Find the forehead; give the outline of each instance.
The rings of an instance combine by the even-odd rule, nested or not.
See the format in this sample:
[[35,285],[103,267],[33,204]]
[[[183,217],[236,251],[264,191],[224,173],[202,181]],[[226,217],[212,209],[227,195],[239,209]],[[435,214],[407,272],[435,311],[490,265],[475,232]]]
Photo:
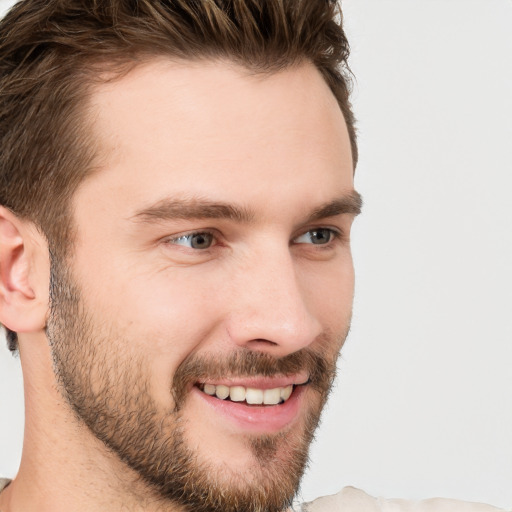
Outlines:
[[340,189],[350,189],[352,185],[352,163],[350,146],[345,122],[334,96],[318,71],[309,63],[270,74],[253,74],[231,63],[223,62],[176,62],[160,58],[139,66],[121,79],[99,86],[93,91],[91,107],[94,135],[99,146],[100,172],[93,176],[92,182],[96,181],[98,192],[112,195],[111,200],[155,201],[165,192],[201,195],[215,195],[214,199],[229,200],[233,197],[219,197],[237,191],[248,195],[255,194],[272,182],[275,187],[285,190],[312,182],[321,175],[331,181],[330,186]]

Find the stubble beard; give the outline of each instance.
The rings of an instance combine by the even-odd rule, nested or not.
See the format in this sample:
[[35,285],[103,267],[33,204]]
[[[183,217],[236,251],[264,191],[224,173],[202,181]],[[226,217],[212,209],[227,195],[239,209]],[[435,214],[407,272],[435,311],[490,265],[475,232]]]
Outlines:
[[[50,315],[46,332],[51,346],[54,365],[61,393],[72,409],[79,422],[85,424],[95,437],[137,474],[165,511],[165,504],[192,512],[281,512],[290,506],[308,462],[308,450],[335,376],[337,354],[346,336],[337,341],[331,339],[322,344],[337,347],[330,358],[322,357],[309,350],[305,349],[280,359],[247,350],[235,352],[229,360],[220,362],[207,358],[190,357],[183,362],[175,373],[170,391],[174,398],[173,408],[162,410],[151,396],[149,381],[149,365],[142,354],[137,358],[127,358],[121,351],[122,345],[114,325],[109,329],[98,329],[84,308],[79,289],[65,268],[52,258],[50,290]],[[187,442],[187,424],[182,411],[190,384],[208,377],[290,374],[305,369],[310,374],[315,400],[309,403],[301,430],[273,435],[247,435],[244,441],[251,451],[253,463],[244,474],[230,469],[226,464],[214,466],[203,459],[200,452],[192,449]]]

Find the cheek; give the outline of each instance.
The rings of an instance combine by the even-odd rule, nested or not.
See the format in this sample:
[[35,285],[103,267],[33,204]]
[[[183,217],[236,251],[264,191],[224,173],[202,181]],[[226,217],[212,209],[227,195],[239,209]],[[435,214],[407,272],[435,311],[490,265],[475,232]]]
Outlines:
[[102,331],[109,333],[108,338],[113,350],[122,351],[123,360],[136,361],[142,357],[147,365],[146,374],[152,397],[163,407],[172,407],[170,390],[174,373],[180,364],[190,355],[199,348],[204,341],[211,337],[218,323],[218,313],[214,309],[217,303],[212,300],[212,293],[208,291],[210,287],[204,276],[200,279],[192,279],[190,273],[181,271],[165,271],[135,275],[119,271],[110,274],[108,289],[95,287],[91,279],[83,289],[83,297],[87,310],[91,313],[96,325],[102,327]]
[[141,345],[138,350],[144,350],[151,367],[151,379],[154,398],[162,404],[168,405],[173,376],[180,365],[191,355],[200,351],[208,344],[223,337],[222,325],[224,300],[220,299],[222,294],[214,292],[214,275],[206,276],[185,276],[187,271],[166,276],[162,275],[153,280],[146,280],[135,288],[135,295],[138,306],[134,310],[131,320],[134,332],[138,332]]
[[354,271],[351,256],[349,252],[342,259],[319,265],[313,270],[303,270],[299,272],[300,285],[307,304],[308,309],[322,324],[328,330],[335,333],[345,333],[351,318],[354,290]]

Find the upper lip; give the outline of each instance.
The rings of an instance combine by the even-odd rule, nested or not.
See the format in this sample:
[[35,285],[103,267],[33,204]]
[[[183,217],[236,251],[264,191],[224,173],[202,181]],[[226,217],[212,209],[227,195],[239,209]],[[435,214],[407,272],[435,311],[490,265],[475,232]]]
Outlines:
[[287,376],[265,377],[261,376],[253,377],[229,377],[218,379],[201,379],[200,384],[223,385],[228,387],[241,386],[247,388],[264,389],[272,389],[284,387],[291,385],[300,385],[307,384],[309,380],[309,376],[306,374],[297,374],[299,375]]

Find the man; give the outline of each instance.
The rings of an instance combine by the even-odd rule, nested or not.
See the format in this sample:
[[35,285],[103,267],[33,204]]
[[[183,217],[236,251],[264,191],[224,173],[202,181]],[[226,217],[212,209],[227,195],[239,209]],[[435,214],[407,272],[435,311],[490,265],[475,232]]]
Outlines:
[[[362,202],[352,183],[357,154],[346,67],[348,47],[334,3],[323,0],[259,2],[245,1],[115,1],[81,3],[70,0],[30,1],[18,3],[0,25],[1,153],[0,206],[0,320],[7,330],[11,350],[19,350],[24,373],[26,408],[25,446],[18,476],[0,493],[0,511],[130,510],[279,512],[290,508],[307,460],[307,450],[335,374],[336,360],[350,325],[354,278],[350,249],[350,228]],[[351,489],[305,506],[304,510],[379,510],[379,502]],[[424,510],[485,510],[489,508],[445,502],[424,503]]]

